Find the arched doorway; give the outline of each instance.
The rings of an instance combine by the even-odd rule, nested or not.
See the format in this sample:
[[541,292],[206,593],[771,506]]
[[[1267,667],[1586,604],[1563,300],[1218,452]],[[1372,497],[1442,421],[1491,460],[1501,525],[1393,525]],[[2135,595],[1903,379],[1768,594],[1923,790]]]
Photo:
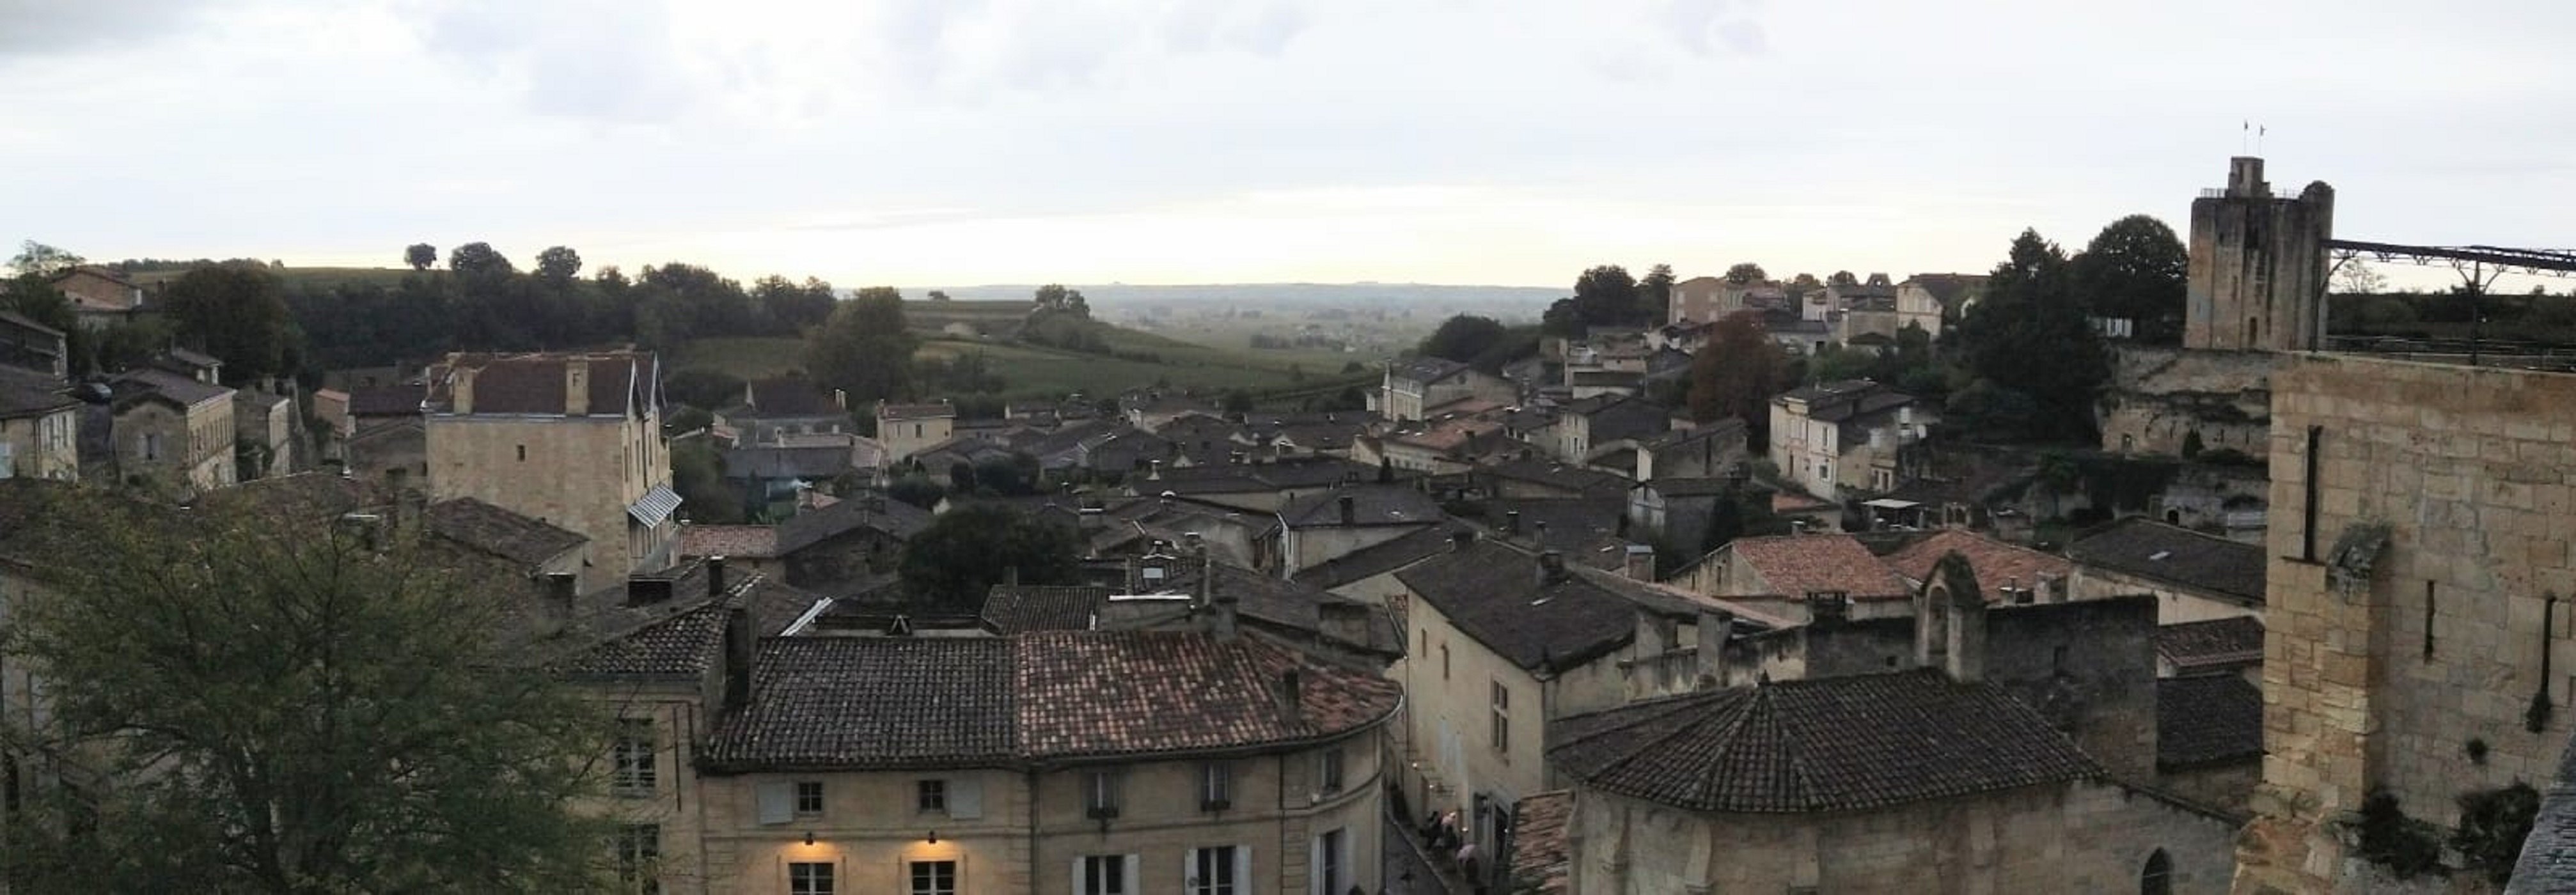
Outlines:
[[2140,877],[2141,895],[2170,895],[2172,870],[2170,858],[2163,849],[2158,848],[2147,857]]

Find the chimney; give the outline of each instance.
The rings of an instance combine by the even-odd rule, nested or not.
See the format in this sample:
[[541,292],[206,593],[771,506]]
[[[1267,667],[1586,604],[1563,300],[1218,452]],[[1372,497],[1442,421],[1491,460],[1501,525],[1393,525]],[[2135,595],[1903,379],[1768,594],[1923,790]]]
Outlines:
[[1546,550],[1538,554],[1540,581],[1541,586],[1548,586],[1564,582],[1568,577],[1562,553],[1552,550]]
[[1238,636],[1238,620],[1239,596],[1230,590],[1214,590],[1209,582],[1214,576],[1203,568],[1200,588],[1202,596],[1201,601],[1210,609],[1204,621],[1205,630],[1221,641],[1232,641]]
[[1368,616],[1371,610],[1367,605],[1351,601],[1332,600],[1320,603],[1318,607],[1320,633],[1341,642],[1365,645],[1368,641]]
[[569,628],[575,611],[578,594],[578,575],[573,573],[556,572],[545,575],[546,593],[545,611],[549,622],[549,633],[560,633]]
[[757,634],[751,623],[749,609],[737,607],[727,611],[724,628],[724,672],[723,705],[726,710],[739,710],[747,704],[751,686],[752,666]]
[[1279,688],[1280,710],[1284,722],[1291,725],[1303,724],[1304,720],[1302,706],[1302,675],[1299,670],[1292,668],[1283,673]]
[[1714,686],[1727,684],[1725,657],[1726,644],[1731,640],[1735,619],[1732,613],[1703,609],[1698,614],[1695,626],[1696,656],[1703,685]]
[[708,557],[703,563],[707,581],[707,596],[712,599],[720,599],[727,589],[726,574],[726,557],[719,555]]
[[1473,545],[1476,536],[1472,529],[1460,529],[1451,532],[1451,550],[1456,551],[1462,551]]
[[1520,524],[1521,512],[1517,510],[1506,511],[1505,517],[1504,534],[1508,536],[1517,536],[1520,532]]
[[474,381],[476,368],[458,365],[450,369],[451,391],[451,410],[454,414],[463,415],[472,414],[474,406]]
[[1643,582],[1655,582],[1654,568],[1655,564],[1654,547],[1642,545],[1630,545],[1625,548],[1623,572],[1630,579]]
[[1356,519],[1355,498],[1346,494],[1337,499],[1340,523],[1346,526],[1355,524]]

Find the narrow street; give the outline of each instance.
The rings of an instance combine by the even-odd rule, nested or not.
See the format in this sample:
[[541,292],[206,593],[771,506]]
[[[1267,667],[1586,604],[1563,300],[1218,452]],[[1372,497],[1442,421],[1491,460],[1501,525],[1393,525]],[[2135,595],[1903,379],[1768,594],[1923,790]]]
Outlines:
[[1465,890],[1444,877],[1425,861],[1423,847],[1412,834],[1409,821],[1390,813],[1382,825],[1384,831],[1383,856],[1383,878],[1380,892],[1384,895],[1450,895]]

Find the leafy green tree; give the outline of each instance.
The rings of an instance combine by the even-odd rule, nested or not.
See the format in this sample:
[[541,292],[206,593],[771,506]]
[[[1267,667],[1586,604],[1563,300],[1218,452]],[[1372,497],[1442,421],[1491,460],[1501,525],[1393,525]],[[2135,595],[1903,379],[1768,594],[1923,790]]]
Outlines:
[[1448,318],[1418,346],[1421,354],[1462,363],[1470,362],[1502,341],[1507,335],[1506,326],[1489,317],[1461,314]]
[[674,491],[682,497],[682,511],[691,522],[705,524],[739,524],[746,520],[745,495],[741,489],[725,478],[722,457],[706,437],[673,441],[669,451]]
[[992,586],[1003,582],[1015,571],[1020,583],[1035,585],[1073,584],[1078,579],[1081,544],[1072,527],[1051,524],[1003,506],[969,505],[942,514],[906,544],[899,570],[902,579],[913,595],[963,613],[978,611]]
[[798,334],[808,327],[818,326],[827,320],[837,302],[836,294],[828,282],[809,277],[800,284],[775,275],[758,280],[750,293],[759,315],[764,316],[775,324],[774,329],[784,334]]
[[946,489],[924,472],[914,470],[896,478],[887,488],[888,495],[899,501],[924,509],[932,509],[947,495]]
[[49,277],[66,269],[85,263],[85,258],[53,246],[31,240],[22,241],[22,251],[9,262],[13,273],[20,275],[33,275]]
[[436,265],[437,249],[430,243],[414,243],[405,249],[405,264],[416,271],[424,271]]
[[1704,347],[1693,358],[1688,404],[1694,418],[1704,423],[1726,418],[1740,418],[1746,423],[1749,443],[1766,444],[1769,400],[1791,382],[1785,351],[1769,337],[1761,322],[1760,312],[1747,310],[1730,314],[1715,323]]
[[1749,262],[1744,262],[1731,265],[1725,273],[1723,279],[1730,284],[1742,286],[1769,280],[1768,274],[1760,264]]
[[1036,457],[1025,453],[1015,452],[1007,456],[986,457],[975,462],[972,469],[972,478],[978,488],[985,493],[1007,497],[1037,494],[1041,483],[1041,466]]
[[1570,337],[1581,337],[1589,327],[1640,323],[1644,321],[1637,311],[1637,282],[1623,267],[1616,265],[1600,265],[1586,270],[1579,276],[1572,296],[1552,304],[1543,317],[1543,328],[1549,334]]
[[229,892],[300,893],[418,891],[551,892],[596,890],[608,831],[574,807],[601,790],[607,722],[601,711],[495,634],[513,630],[522,591],[503,570],[478,575],[470,561],[401,530],[341,525],[332,513],[281,512],[271,503],[209,497],[185,515],[105,494],[73,492],[43,516],[65,562],[48,570],[48,587],[11,593],[10,659],[42,677],[53,718],[44,730],[9,730],[12,737],[70,737],[107,784],[90,790],[91,803],[34,798],[11,824],[0,854],[16,891]]
[[2184,245],[2165,223],[2149,215],[2127,215],[2105,227],[2071,262],[2072,299],[2095,315],[2133,320],[2135,339],[2148,344],[2180,344],[2183,330],[2188,257]]
[[804,366],[824,389],[843,389],[853,404],[908,397],[912,392],[912,355],[917,345],[906,326],[900,293],[891,287],[869,287],[835,308],[826,322],[806,342]]
[[978,492],[978,484],[974,465],[964,460],[958,460],[951,463],[947,469],[948,493],[969,496]]
[[932,301],[943,302],[952,300],[950,295],[944,291],[935,289],[928,291],[927,296],[928,300]]
[[487,243],[478,241],[458,246],[449,252],[449,267],[456,273],[469,275],[486,274],[504,274],[514,272],[515,268],[507,258]]
[[663,390],[666,397],[682,404],[708,410],[724,409],[743,402],[745,388],[745,380],[720,370],[700,367],[688,367],[673,372],[663,378]]
[[169,284],[162,293],[163,311],[181,339],[198,343],[205,352],[222,360],[225,383],[236,384],[293,371],[300,361],[300,349],[281,283],[271,270],[254,264],[228,263],[193,268]]
[[1819,289],[1824,286],[1814,275],[1807,273],[1798,273],[1784,289],[1785,293],[1794,298]]
[[537,257],[535,272],[541,278],[558,283],[568,283],[577,276],[582,266],[582,260],[575,249],[563,246],[554,246],[541,251]]
[[1648,274],[1638,282],[1637,315],[1648,325],[1658,324],[1668,319],[1672,292],[1676,279],[1672,267],[1668,264],[1659,263],[1652,266]]
[[1222,398],[1221,408],[1224,413],[1231,415],[1250,413],[1255,407],[1254,396],[1247,390],[1238,388],[1227,391]]
[[[2071,295],[2069,265],[2063,253],[2032,230],[2025,230],[2013,243],[2006,261],[1993,270],[1983,296],[1962,320],[1957,334],[1968,372],[2000,391],[2028,396],[2030,416],[2017,428],[2032,438],[2086,442],[2094,441],[2094,398],[2110,373],[2108,356],[2080,304]],[[2020,411],[2008,401],[1987,401],[1988,420],[2006,422],[1996,411]]]
[[1828,278],[1828,285],[1843,287],[1851,287],[1860,284],[1858,279],[1851,271],[1843,270],[1831,274]]

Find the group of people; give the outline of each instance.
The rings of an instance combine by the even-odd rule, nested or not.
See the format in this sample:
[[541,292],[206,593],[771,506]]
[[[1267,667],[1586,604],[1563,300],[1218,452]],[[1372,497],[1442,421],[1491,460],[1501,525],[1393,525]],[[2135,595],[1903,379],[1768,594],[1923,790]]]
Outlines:
[[1421,834],[1431,854],[1436,859],[1447,857],[1459,873],[1477,893],[1487,891],[1479,853],[1474,842],[1465,838],[1458,811],[1440,812],[1436,810],[1425,819]]

